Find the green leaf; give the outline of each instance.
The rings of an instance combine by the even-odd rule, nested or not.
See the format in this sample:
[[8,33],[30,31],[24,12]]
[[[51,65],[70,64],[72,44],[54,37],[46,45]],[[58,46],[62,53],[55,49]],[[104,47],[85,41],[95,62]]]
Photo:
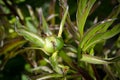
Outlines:
[[114,68],[117,72],[118,75],[120,75],[120,67],[119,62],[118,62],[114,64]]
[[78,48],[77,52],[78,50],[77,55],[78,60],[79,62],[81,57],[82,58],[83,51],[82,51],[81,47],[78,47]]
[[58,35],[58,37],[61,37],[63,31],[63,27],[65,23],[66,18],[68,13],[68,7],[67,7],[63,17],[61,23],[60,22],[60,27]]
[[120,34],[116,42],[116,46],[119,48],[120,48]]
[[83,36],[84,30],[84,26],[89,13],[92,7],[96,0],[79,0],[77,12],[76,18],[77,20],[77,24],[80,35],[81,39]]
[[27,5],[28,10],[33,24],[36,28],[38,26],[38,22],[36,18],[33,10],[31,6],[29,5]]
[[[68,26],[67,27],[69,31],[75,39],[79,39],[80,36],[79,35],[78,31],[77,31],[75,26],[72,22],[70,18],[70,15],[68,11],[66,22]],[[59,3],[64,12],[65,12],[68,5],[66,0],[59,0]]]
[[24,29],[18,29],[17,31],[19,35],[23,36],[25,39],[33,43],[37,46],[42,47],[44,46],[44,39],[39,36],[36,34],[28,31]]
[[38,10],[39,14],[42,20],[41,22],[42,24],[42,28],[44,29],[42,29],[47,36],[53,35],[52,34],[52,32],[51,32],[45,19],[41,8],[39,9]]
[[118,24],[115,26],[110,30],[106,32],[96,34],[96,35],[89,40],[88,41],[85,45],[83,50],[85,51],[86,50],[93,45],[94,45],[99,42],[110,38],[114,36],[119,33],[120,33],[120,24]]
[[11,51],[19,46],[24,44],[25,42],[26,44],[26,41],[19,38],[15,39],[14,39],[10,41],[10,42],[6,44],[1,48],[0,49],[0,55],[8,53],[10,51]]
[[[118,14],[119,16],[120,10],[120,5],[116,6],[110,14],[107,19],[110,19],[117,18]],[[105,25],[102,30],[104,33],[114,21],[113,21],[110,23],[105,24]]]
[[120,60],[120,56],[116,56],[118,57],[114,57],[106,60],[106,61],[113,62],[119,62]]
[[107,24],[109,23],[109,24],[114,20],[116,19],[107,19],[109,20],[102,21],[94,25],[85,33],[83,38],[80,43],[80,47],[83,48],[83,47],[89,39],[95,35],[97,33],[101,32],[103,27]]
[[83,54],[81,59],[79,60],[82,61],[93,64],[107,64],[112,63],[104,60],[106,59],[102,59],[98,57],[85,54]]
[[58,52],[56,52],[58,51],[54,52],[52,56],[50,58],[51,65],[54,71],[55,70],[57,73],[62,74],[62,72],[59,66],[58,65],[58,60],[57,62],[58,58],[58,55],[57,57]]
[[69,65],[70,67],[74,68],[72,63],[72,59],[67,55],[65,51],[60,51],[59,56],[62,57],[63,61]]
[[37,29],[31,21],[31,18],[26,18],[26,23],[27,27],[29,30],[30,31],[36,33],[37,33]]
[[36,79],[32,79],[35,80],[47,80],[53,78],[60,78],[64,76],[62,74],[58,74],[56,73],[54,74],[47,74],[38,76]]
[[112,70],[113,70],[113,67],[110,67],[110,65],[106,65],[108,64],[104,65],[104,68],[106,72],[109,77],[109,79],[114,80],[116,80],[116,78]]
[[[34,47],[28,47],[23,50],[32,49],[42,50],[46,55],[50,56],[50,54],[45,51],[44,48]],[[15,53],[20,53],[22,51],[19,51]]]

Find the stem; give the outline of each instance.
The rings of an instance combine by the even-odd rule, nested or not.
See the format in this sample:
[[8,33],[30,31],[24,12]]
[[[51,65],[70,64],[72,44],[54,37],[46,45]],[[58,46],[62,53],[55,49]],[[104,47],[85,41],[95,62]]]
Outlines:
[[104,68],[106,73],[107,73],[110,78],[108,79],[112,80],[116,80],[116,79],[109,65],[108,64],[104,64]]
[[[55,14],[55,6],[56,0],[51,0],[49,10],[50,15]],[[51,24],[54,25],[55,25],[55,18],[54,16],[51,20]]]
[[83,76],[85,80],[93,80],[93,79],[84,68],[83,68],[79,66],[78,68],[78,64],[74,64],[74,66],[77,70],[80,76],[81,74]]
[[92,68],[94,72],[94,74],[96,78],[96,80],[101,80],[99,75],[94,64],[91,64]]

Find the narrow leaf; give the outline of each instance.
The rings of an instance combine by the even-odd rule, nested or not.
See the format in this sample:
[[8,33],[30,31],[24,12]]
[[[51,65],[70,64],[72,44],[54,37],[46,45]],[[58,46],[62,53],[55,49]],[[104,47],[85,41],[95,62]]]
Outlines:
[[58,37],[61,37],[63,31],[63,27],[65,23],[66,18],[68,13],[68,7],[67,7],[63,17],[61,23],[60,22],[60,27],[58,35]]
[[119,62],[120,60],[120,56],[116,56],[118,57],[111,58],[106,60],[106,61],[113,62]]
[[26,41],[19,38],[18,39],[14,39],[12,40],[8,43],[3,46],[0,50],[0,55],[5,54],[10,51],[11,51],[15,48],[19,46],[24,44],[25,42],[26,44]]
[[81,39],[83,36],[84,30],[84,26],[89,13],[92,7],[96,0],[88,0],[90,1],[86,0],[79,0],[77,12],[76,18],[77,20],[77,24],[80,35]]
[[33,23],[36,28],[37,26],[38,22],[36,18],[33,10],[31,6],[29,5],[27,5],[28,10],[32,20],[32,24]]
[[57,52],[58,51],[54,52],[52,56],[50,58],[51,65],[54,71],[55,70],[57,73],[62,74],[62,72],[59,66],[58,65],[58,60],[57,62],[58,56],[57,57],[58,52]]
[[104,67],[105,71],[109,77],[109,79],[114,80],[116,80],[116,78],[112,70],[113,70],[113,67],[110,67],[110,65],[104,64]]
[[63,60],[63,61],[69,65],[70,67],[74,68],[73,65],[72,60],[64,51],[60,51],[59,57],[60,56]]
[[[120,10],[120,5],[116,6],[110,14],[107,19],[110,19],[117,18],[118,14],[119,16]],[[113,21],[110,23],[105,24],[105,25],[102,30],[103,32],[107,30],[109,27],[114,21]]]
[[105,61],[105,60],[98,57],[92,56],[91,55],[83,54],[81,59],[79,60],[82,61],[93,64],[109,64],[111,62]]
[[109,20],[102,21],[94,25],[85,33],[83,38],[80,43],[80,47],[83,48],[83,47],[89,39],[95,35],[97,33],[101,32],[102,28],[108,23],[112,22],[112,21],[116,19],[107,19]]
[[[79,35],[78,31],[77,31],[75,26],[72,22],[70,18],[70,14],[68,12],[66,22],[68,26],[67,27],[69,31],[72,35],[73,38],[78,39],[79,39],[80,36]],[[64,12],[65,12],[68,5],[67,2],[67,0],[59,0],[59,3]]]
[[44,41],[41,37],[34,33],[28,31],[24,29],[18,29],[17,31],[19,35],[23,36],[25,39],[33,43],[37,46],[42,47],[44,46]]
[[84,50],[86,50],[93,45],[103,40],[108,39],[114,36],[119,33],[120,33],[120,24],[117,24],[117,25],[112,28],[112,29],[108,31],[103,33],[100,33],[96,34],[93,38],[92,36],[92,40],[91,38],[86,44],[85,43]]
[[26,23],[27,27],[29,30],[30,31],[36,33],[37,33],[37,29],[31,21],[31,18],[26,18]]
[[52,34],[52,32],[51,32],[45,19],[41,8],[39,9],[38,10],[39,15],[42,19],[42,26],[44,33],[48,36]]
[[43,75],[41,76],[42,75],[38,76],[38,78],[34,80],[45,80],[53,78],[59,78],[64,76],[62,74],[58,74],[54,73],[56,74],[51,74]]

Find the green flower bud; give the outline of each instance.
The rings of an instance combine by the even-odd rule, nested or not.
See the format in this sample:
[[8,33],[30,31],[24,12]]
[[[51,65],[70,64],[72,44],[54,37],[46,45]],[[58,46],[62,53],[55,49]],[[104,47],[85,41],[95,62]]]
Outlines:
[[45,38],[45,43],[44,48],[46,52],[51,53],[55,52],[55,51],[59,50],[63,47],[64,43],[62,39],[62,38],[57,37],[56,39],[56,36],[50,36]]

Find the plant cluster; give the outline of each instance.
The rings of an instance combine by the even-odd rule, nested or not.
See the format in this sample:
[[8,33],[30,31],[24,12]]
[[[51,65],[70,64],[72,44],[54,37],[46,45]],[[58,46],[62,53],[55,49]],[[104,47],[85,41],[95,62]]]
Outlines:
[[[92,20],[90,25],[87,25],[87,20],[89,15],[93,14],[95,9],[98,5],[99,1],[95,0],[78,0],[77,3],[76,17],[74,21],[71,20],[71,16],[69,12],[71,6],[68,5],[67,0],[58,0],[59,6],[59,14],[55,13],[56,8],[55,4],[57,3],[56,0],[51,0],[49,4],[50,5],[49,10],[49,17],[45,19],[46,13],[44,16],[44,9],[40,8],[36,8],[34,11],[31,6],[27,5],[28,10],[29,12],[29,16],[25,16],[21,9],[15,4],[23,1],[21,0],[17,0],[16,2],[12,0],[2,0],[0,6],[0,15],[5,15],[0,18],[0,43],[1,41],[0,50],[0,79],[6,79],[5,75],[6,70],[13,66],[18,66],[22,65],[22,69],[19,74],[22,75],[22,80],[54,80],[52,79],[59,80],[113,80],[120,79],[120,69],[119,71],[120,65],[120,54],[119,56],[120,50],[120,25],[119,21],[118,16],[120,12],[120,4],[117,5],[108,16],[107,18],[101,21],[97,21],[98,17],[97,16],[93,22]],[[109,45],[108,42],[113,40],[113,37],[115,37],[114,44],[109,46],[113,48],[106,49],[105,45]],[[7,7],[9,9],[4,9],[3,5]],[[8,10],[8,13],[7,13],[3,10]],[[19,61],[17,62],[14,61]]]

